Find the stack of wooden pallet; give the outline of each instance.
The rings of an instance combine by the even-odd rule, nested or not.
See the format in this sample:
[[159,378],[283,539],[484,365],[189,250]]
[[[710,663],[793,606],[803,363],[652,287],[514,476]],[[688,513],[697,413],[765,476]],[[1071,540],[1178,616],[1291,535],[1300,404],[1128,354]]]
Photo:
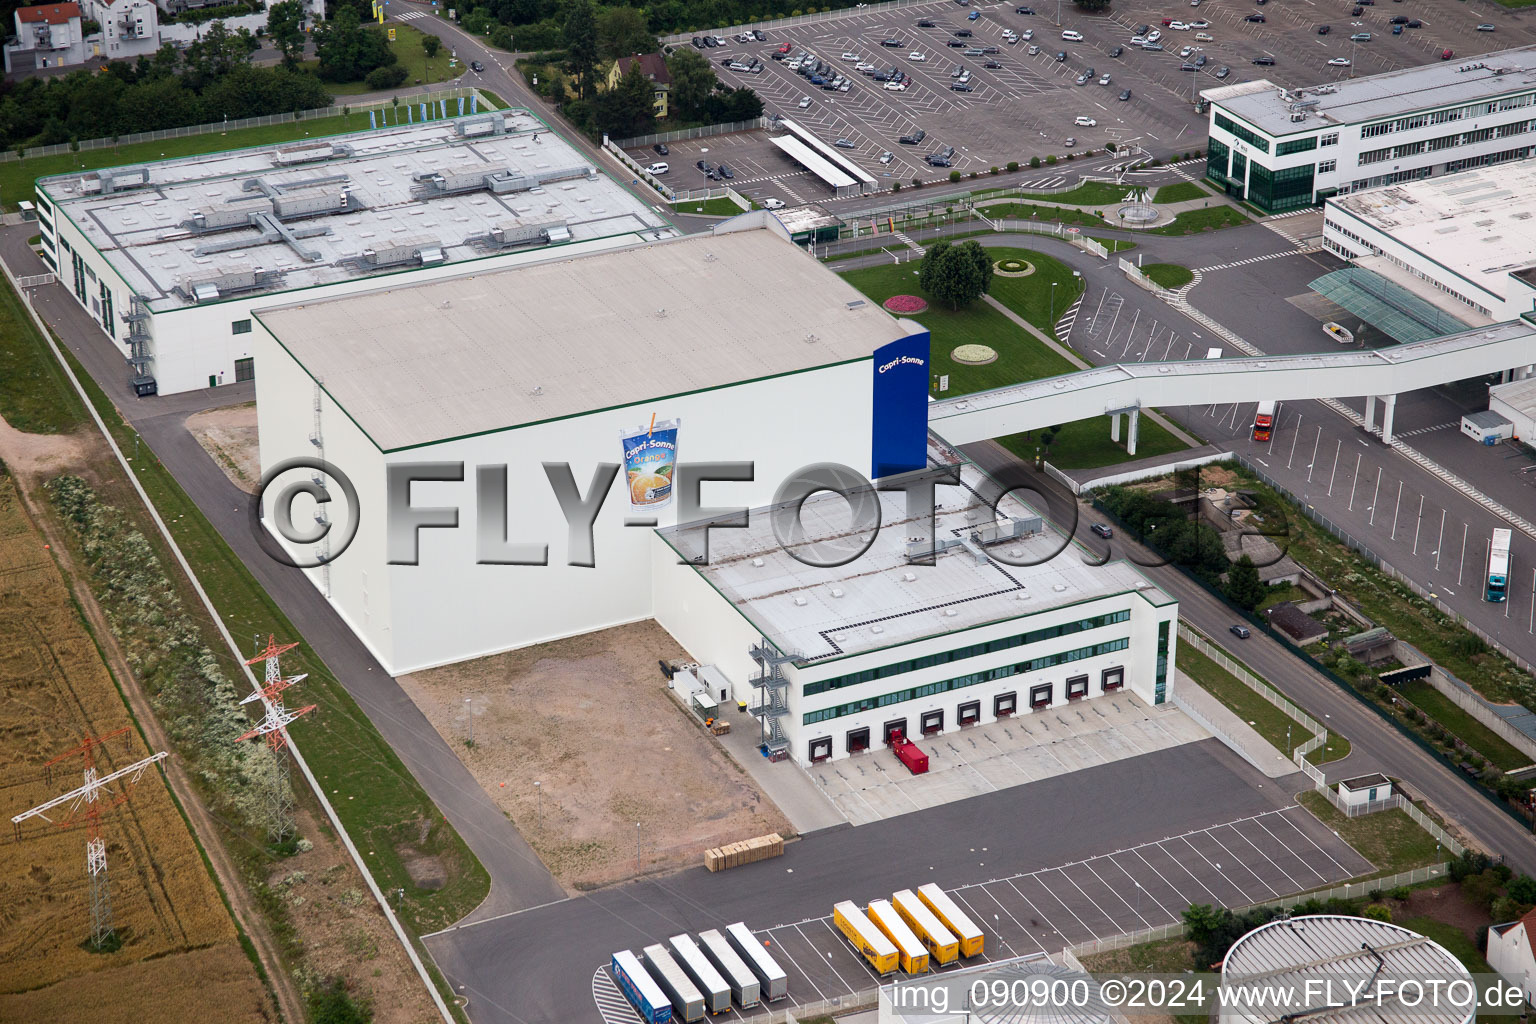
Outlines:
[[729,844],[719,848],[708,849],[705,853],[706,867],[712,872],[735,867],[780,855],[784,852],[784,840],[778,833],[768,835]]

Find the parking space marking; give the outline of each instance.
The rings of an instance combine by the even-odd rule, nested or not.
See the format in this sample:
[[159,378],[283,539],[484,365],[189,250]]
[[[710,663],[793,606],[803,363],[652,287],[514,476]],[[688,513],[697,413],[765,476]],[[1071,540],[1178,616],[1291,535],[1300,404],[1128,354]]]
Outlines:
[[[1273,891],[1273,887],[1268,884],[1248,863],[1226,846],[1216,834],[1214,829],[1209,829],[1205,832],[1221,849],[1224,862],[1229,858],[1233,858],[1238,866],[1247,872],[1258,885]],[[1238,881],[1231,873],[1227,873],[1224,868],[1218,866],[1218,870],[1222,870],[1236,887]]]
[[1222,831],[1231,833],[1228,839],[1234,845],[1230,847],[1223,843],[1223,848],[1232,851],[1257,880],[1275,892],[1280,891],[1277,885],[1259,874],[1252,863],[1236,848],[1239,839],[1277,870],[1290,883],[1293,892],[1306,887],[1293,877],[1277,862],[1264,851],[1260,849],[1254,844],[1236,826],[1224,826]]
[[[849,984],[847,980],[837,969],[832,951],[828,950],[826,958],[827,965],[842,984],[851,992],[859,990],[854,986]],[[845,941],[839,931],[833,927],[829,918],[822,918],[821,923],[836,945]],[[860,955],[859,964],[866,964]],[[803,936],[803,930],[796,926]],[[812,941],[813,949],[815,944]]]
[[[1136,917],[1140,920],[1143,927],[1150,927],[1150,923],[1141,915],[1139,909],[1133,907],[1123,894],[1113,886],[1093,867],[1091,862],[1084,862],[1091,873],[1123,902],[1127,908],[1132,910]],[[1110,863],[1115,863],[1112,858],[1108,858]]]

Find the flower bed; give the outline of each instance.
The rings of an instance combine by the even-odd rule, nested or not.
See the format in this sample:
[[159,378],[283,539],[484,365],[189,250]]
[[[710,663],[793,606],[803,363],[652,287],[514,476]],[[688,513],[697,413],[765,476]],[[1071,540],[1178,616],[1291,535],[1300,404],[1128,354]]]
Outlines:
[[895,295],[884,302],[883,307],[887,310],[894,313],[912,314],[924,312],[928,307],[927,301],[915,295]]

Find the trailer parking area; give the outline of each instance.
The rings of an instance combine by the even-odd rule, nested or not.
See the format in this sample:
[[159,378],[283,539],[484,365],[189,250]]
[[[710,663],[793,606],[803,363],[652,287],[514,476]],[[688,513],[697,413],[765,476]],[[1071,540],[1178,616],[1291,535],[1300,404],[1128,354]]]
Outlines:
[[[1370,869],[1370,865],[1304,809],[1293,805],[1030,873],[1007,875],[946,891],[987,935],[985,955],[935,969],[941,971],[1043,952],[1175,922],[1192,902],[1237,907],[1335,883]],[[880,979],[837,930],[829,914],[755,932],[789,976],[789,1003],[836,999],[874,987]],[[605,993],[602,968],[594,974],[593,995],[606,1024],[634,1020],[620,995],[617,1004]],[[944,879],[958,867],[951,863],[929,865],[913,862],[908,888]],[[1004,850],[972,849],[966,870],[985,869],[988,861],[1009,856]],[[891,893],[873,891],[847,895],[861,906]],[[714,1019],[745,1019],[736,1008]]]
[[1126,692],[919,740],[916,744],[929,756],[929,772],[913,776],[886,746],[808,768],[809,775],[852,824],[859,825],[910,812],[1207,738],[1206,731],[1171,705],[1154,710],[1132,693]]

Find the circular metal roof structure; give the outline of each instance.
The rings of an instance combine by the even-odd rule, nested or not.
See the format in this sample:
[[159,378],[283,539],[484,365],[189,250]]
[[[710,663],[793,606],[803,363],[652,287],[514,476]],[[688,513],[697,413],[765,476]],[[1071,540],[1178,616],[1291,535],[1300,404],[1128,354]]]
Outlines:
[[1417,985],[1464,983],[1465,991],[1475,996],[1472,975],[1456,956],[1437,943],[1407,928],[1372,919],[1343,915],[1313,915],[1276,920],[1249,932],[1232,945],[1222,966],[1223,984],[1255,989],[1284,987],[1298,997],[1284,1006],[1222,1009],[1223,1024],[1269,1024],[1280,1019],[1290,1024],[1384,1024],[1400,1021],[1416,1024],[1472,1024],[1477,1005],[1462,1006],[1456,998],[1430,999],[1427,995],[1415,1004]]

